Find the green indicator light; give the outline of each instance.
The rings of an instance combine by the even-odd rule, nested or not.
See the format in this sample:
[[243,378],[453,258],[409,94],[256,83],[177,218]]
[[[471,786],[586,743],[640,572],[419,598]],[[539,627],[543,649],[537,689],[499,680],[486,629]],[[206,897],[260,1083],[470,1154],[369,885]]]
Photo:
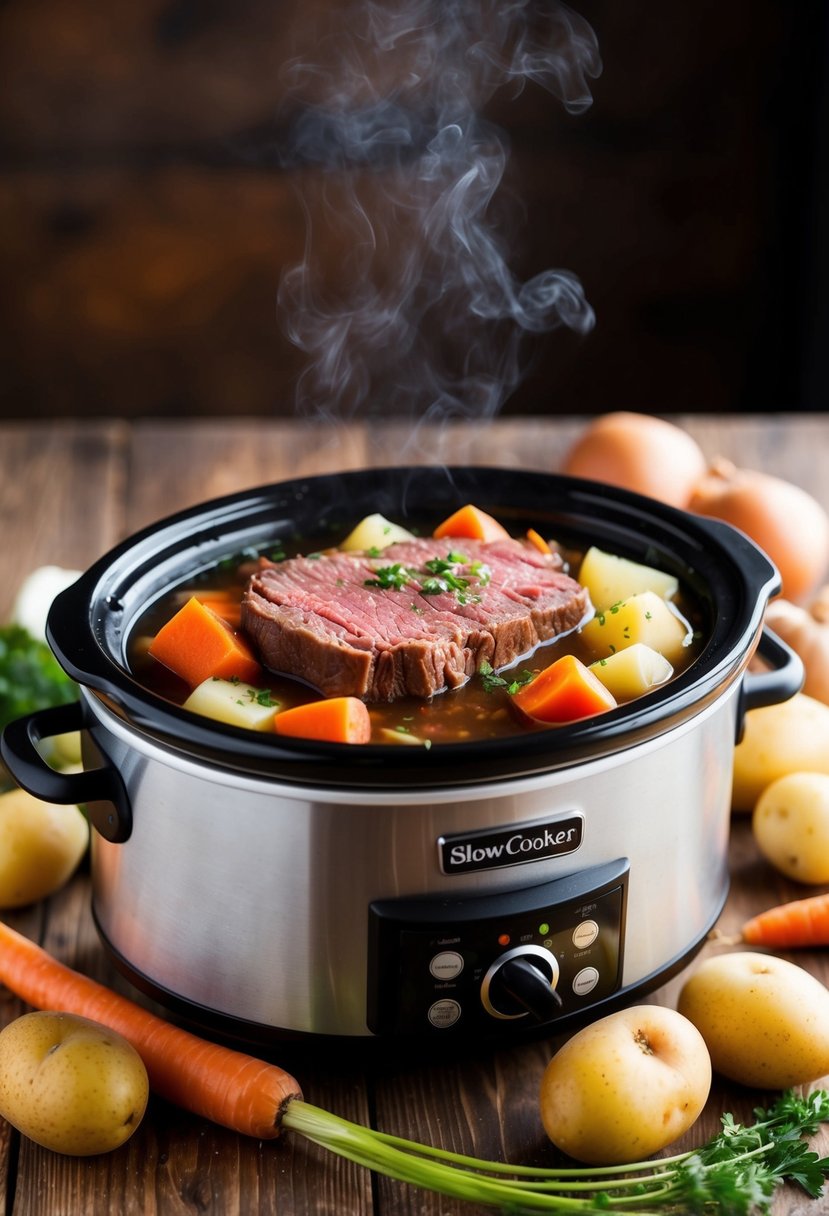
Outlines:
[[542,922],[538,927],[538,931],[541,936],[545,936],[550,932],[550,925],[546,922]]

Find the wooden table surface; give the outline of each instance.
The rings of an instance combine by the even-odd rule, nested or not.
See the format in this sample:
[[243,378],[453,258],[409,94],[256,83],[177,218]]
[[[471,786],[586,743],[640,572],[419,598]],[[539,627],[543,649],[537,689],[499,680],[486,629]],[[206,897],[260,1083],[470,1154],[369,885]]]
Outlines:
[[[264,420],[16,423],[0,424],[0,620],[6,620],[22,577],[42,563],[84,568],[122,537],[172,511],[221,494],[292,476],[366,466],[443,461],[555,469],[582,424],[577,419],[534,419],[449,427],[412,436],[406,427],[324,428]],[[126,1146],[112,1154],[86,1159],[61,1158],[22,1139],[0,1119],[0,1210],[15,1216],[181,1216],[186,1213],[358,1216],[461,1216],[479,1209],[374,1176],[292,1136],[267,1144],[243,1139],[152,1098],[145,1121]],[[543,1038],[531,1045],[464,1054],[464,1058],[367,1066],[350,1059],[296,1059],[288,1049],[273,1056],[299,1076],[308,1100],[351,1119],[473,1155],[536,1163],[551,1155],[537,1113],[538,1080],[558,1041]],[[829,484],[821,470],[829,443],[829,417],[780,415],[758,418],[676,418],[696,436],[708,456],[724,455],[745,466],[765,469],[804,485],[829,508]],[[63,891],[40,905],[9,915],[8,921],[71,965],[125,990],[104,956],[90,918],[88,878],[83,871]],[[733,933],[746,915],[781,899],[806,893],[776,875],[755,851],[745,818],[735,818],[731,848],[732,890],[719,927]],[[716,1130],[723,1110],[749,1120],[752,1108],[768,1096],[716,1082],[702,1118],[680,1146],[696,1144]],[[775,1198],[774,1216],[829,1212],[829,1196],[815,1203],[793,1188]],[[798,953],[796,960],[829,984],[827,953]],[[674,1004],[682,975],[649,997],[655,1003]],[[3,990],[0,1018],[10,1020],[23,1008]],[[814,1141],[822,1155],[829,1154],[829,1129]]]

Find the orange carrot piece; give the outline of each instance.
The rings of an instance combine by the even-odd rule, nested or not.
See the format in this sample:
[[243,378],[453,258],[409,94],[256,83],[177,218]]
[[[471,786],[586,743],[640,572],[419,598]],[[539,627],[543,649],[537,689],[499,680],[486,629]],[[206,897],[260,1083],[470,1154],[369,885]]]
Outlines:
[[438,539],[449,537],[475,539],[488,542],[509,537],[509,533],[498,521],[472,504],[467,504],[459,509],[442,522],[433,532],[433,538]]
[[741,938],[746,944],[780,948],[797,948],[829,945],[829,892],[777,905],[759,914],[747,921],[742,927]]
[[193,688],[212,676],[227,679],[237,678],[248,683],[256,683],[261,674],[261,667],[244,638],[233,630],[217,613],[194,596],[158,631],[148,648],[151,655],[180,676]]
[[293,707],[275,714],[274,728],[278,734],[291,737],[343,743],[367,743],[371,734],[371,722],[368,710],[362,701],[352,696],[330,698]]
[[203,605],[207,606],[235,630],[239,628],[241,623],[241,602],[238,596],[219,593],[199,593],[195,596]]
[[0,921],[0,980],[19,998],[37,1009],[74,1013],[93,1020],[123,1035],[134,1047],[145,1062],[152,1090],[165,1100],[246,1136],[270,1140],[280,1135],[282,1115],[290,1100],[303,1097],[297,1080],[283,1069],[254,1057],[205,1040],[166,1021],[88,977],[72,970],[27,938]]
[[573,655],[564,655],[519,690],[513,697],[513,702],[523,713],[537,720],[553,723],[573,721],[612,709],[617,703],[614,697],[585,665]]
[[552,551],[550,545],[536,529],[529,528],[526,535],[529,542],[543,554],[550,554]]

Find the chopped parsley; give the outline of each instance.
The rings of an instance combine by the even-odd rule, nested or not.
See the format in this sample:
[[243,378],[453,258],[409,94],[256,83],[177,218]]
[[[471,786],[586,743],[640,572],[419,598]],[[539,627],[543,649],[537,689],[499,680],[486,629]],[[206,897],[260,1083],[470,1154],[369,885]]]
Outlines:
[[[374,577],[364,580],[364,586],[391,590],[401,590],[408,585],[419,585],[419,592],[426,597],[447,593],[453,593],[460,605],[480,602],[481,597],[472,584],[483,587],[491,580],[491,572],[485,564],[477,560],[470,562],[464,555],[451,552],[444,558],[437,556],[426,561],[421,568],[407,567],[401,563],[375,568]],[[467,570],[469,574],[460,574],[462,567]]]
[[383,589],[401,590],[412,581],[412,572],[400,563],[375,569],[375,578],[364,580],[364,585],[370,587],[377,587]]
[[517,674],[511,679],[498,675],[487,661],[483,661],[478,668],[478,672],[481,677],[484,691],[491,692],[503,689],[510,695],[515,695],[522,687],[531,682],[534,677],[534,673],[526,669]]
[[[594,618],[601,627],[606,624],[606,611],[597,611]],[[611,605],[607,611],[611,614],[617,614],[619,611],[624,601],[620,600]]]
[[258,689],[251,687],[246,691],[250,702],[255,702],[262,707],[269,708],[278,707],[279,702],[273,699],[270,689]]

